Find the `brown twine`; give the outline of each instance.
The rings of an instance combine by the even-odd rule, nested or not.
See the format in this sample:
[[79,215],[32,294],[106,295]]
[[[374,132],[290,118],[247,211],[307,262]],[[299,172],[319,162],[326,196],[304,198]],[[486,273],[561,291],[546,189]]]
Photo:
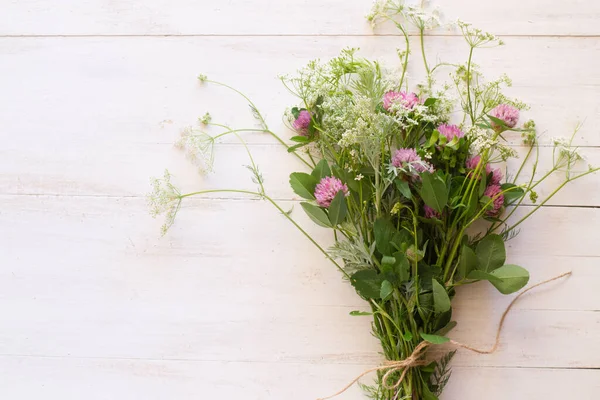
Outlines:
[[[355,378],[346,386],[336,393],[327,397],[320,398],[316,400],[327,400],[338,396],[346,391],[365,375],[376,371],[387,370],[382,379],[383,386],[387,389],[396,389],[401,385],[409,369],[416,367],[423,366],[429,363],[422,359],[427,348],[433,344],[423,340],[414,350],[411,355],[403,360],[395,361],[385,361],[383,365],[366,370]],[[536,284],[524,290],[515,297],[504,311],[500,320],[497,330],[494,345],[488,350],[479,349],[451,340],[448,342],[458,347],[480,354],[491,354],[495,352],[499,346],[501,332],[506,318],[513,305],[525,294],[533,289],[564,277],[570,276],[573,272],[567,272],[560,275]],[[388,383],[390,377],[394,372],[403,371],[397,381],[393,384]]]

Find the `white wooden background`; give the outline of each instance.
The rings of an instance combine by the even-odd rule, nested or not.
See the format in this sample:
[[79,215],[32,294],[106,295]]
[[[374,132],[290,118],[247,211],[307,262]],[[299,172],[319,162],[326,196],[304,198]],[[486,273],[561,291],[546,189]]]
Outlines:
[[[244,126],[252,124],[244,103],[220,88],[200,87],[194,77],[201,72],[245,90],[266,114],[271,127],[284,133],[280,115],[293,100],[276,79],[276,74],[291,72],[312,58],[334,56],[344,46],[360,46],[364,55],[394,62],[393,48],[403,43],[396,35],[373,36],[362,16],[371,8],[369,2],[356,0],[148,0],[144,1],[72,0],[1,0],[0,31],[0,396],[4,399],[312,399],[332,393],[359,372],[380,362],[367,318],[349,317],[348,312],[365,306],[328,262],[268,204],[231,195],[189,201],[168,236],[159,239],[159,223],[148,216],[143,195],[148,189],[148,177],[168,167],[186,192],[206,187],[254,187],[242,165],[247,163],[241,147],[227,142],[217,148],[216,173],[203,179],[172,145],[180,128],[193,122],[208,109],[218,121]],[[510,243],[510,259],[531,269],[533,283],[571,269],[575,274],[568,280],[539,290],[523,299],[509,317],[498,353],[488,356],[459,353],[444,399],[596,399],[600,390],[600,250],[596,228],[600,226],[600,175],[573,185],[523,227],[523,234]],[[536,118],[545,137],[568,134],[579,120],[588,119],[576,139],[594,163],[600,164],[600,3],[593,0],[455,0],[446,5],[446,19],[462,17],[504,37],[505,48],[480,52],[476,61],[492,76],[506,71],[515,81],[511,92],[533,105],[526,117]],[[491,343],[498,317],[510,300],[481,283],[460,291],[455,302],[458,326],[452,338],[483,347]],[[286,182],[289,172],[302,167],[264,135],[248,137],[271,194],[290,208],[295,203]],[[465,59],[465,48],[452,32],[443,31],[429,38],[430,56],[450,60]],[[313,226],[297,211],[294,215],[323,242],[329,239],[326,231]],[[363,399],[356,387],[340,398]]]

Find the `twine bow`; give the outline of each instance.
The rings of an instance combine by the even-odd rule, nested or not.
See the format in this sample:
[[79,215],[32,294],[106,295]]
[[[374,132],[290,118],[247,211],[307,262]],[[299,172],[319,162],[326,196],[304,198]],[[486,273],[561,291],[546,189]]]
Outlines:
[[[388,371],[382,376],[382,383],[385,388],[389,390],[396,389],[401,385],[409,369],[417,367],[424,366],[428,364],[423,358],[427,349],[432,343],[424,341],[419,344],[408,357],[402,360],[389,360],[384,362],[383,365],[369,369],[363,372],[355,378],[346,386],[336,393],[327,397],[320,398],[316,400],[327,400],[338,396],[346,391],[364,376],[372,372],[386,370]],[[536,284],[524,290],[515,297],[504,311],[500,320],[497,330],[494,345],[488,350],[478,349],[462,343],[451,340],[448,341],[453,345],[480,354],[491,354],[495,352],[499,345],[501,332],[506,318],[509,312],[518,299],[528,292],[538,287],[559,279],[570,276],[573,272],[567,272],[560,275]],[[395,383],[391,384],[388,382],[391,375],[399,371],[403,371]]]

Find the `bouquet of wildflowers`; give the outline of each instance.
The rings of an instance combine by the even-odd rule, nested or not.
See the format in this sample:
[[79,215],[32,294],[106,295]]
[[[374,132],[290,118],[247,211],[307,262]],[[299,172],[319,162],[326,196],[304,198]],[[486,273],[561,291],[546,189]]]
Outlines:
[[[291,189],[300,197],[302,210],[319,226],[331,230],[336,242],[329,250],[320,246],[266,191],[263,179],[250,153],[250,170],[259,189],[251,191],[233,189],[205,190],[184,195],[171,183],[169,174],[153,181],[154,189],[150,200],[154,214],[166,214],[165,230],[172,224],[183,199],[192,195],[218,191],[236,192],[259,196],[272,204],[330,259],[369,306],[371,311],[352,314],[371,316],[373,333],[379,340],[387,363],[375,369],[377,376],[374,386],[362,386],[372,399],[437,399],[449,377],[450,353],[437,360],[426,359],[427,346],[450,341],[446,336],[456,324],[452,319],[452,299],[457,287],[484,280],[506,295],[522,289],[530,280],[526,268],[506,263],[505,243],[519,233],[517,228],[568,183],[598,170],[591,167],[573,169],[584,161],[569,139],[555,140],[553,163],[541,177],[538,171],[538,139],[533,121],[520,124],[520,112],[527,106],[504,95],[501,90],[511,82],[505,77],[485,82],[474,61],[475,49],[503,44],[496,37],[459,21],[458,26],[465,38],[467,59],[464,64],[429,64],[423,50],[422,57],[426,81],[412,87],[406,73],[410,59],[408,23],[418,30],[423,49],[426,30],[438,26],[436,14],[395,1],[378,2],[369,18],[375,24],[391,20],[405,37],[406,48],[400,51],[400,71],[388,73],[379,63],[358,57],[356,49],[348,49],[329,62],[312,61],[294,76],[283,78],[283,83],[300,101],[285,114],[295,134],[290,145],[270,130],[256,106],[242,92],[232,89],[248,101],[260,128],[237,129],[213,123],[208,114],[201,119],[204,127],[212,125],[224,131],[211,137],[203,127],[186,131],[178,144],[193,154],[209,155],[216,138],[245,131],[262,131],[273,136],[306,166],[306,170],[290,174]],[[527,151],[514,174],[504,173],[506,162],[518,155],[505,139],[514,132],[521,136]],[[535,189],[559,171],[565,179],[544,199],[539,199]],[[437,84],[437,77],[444,68],[450,75],[449,83]],[[535,205],[513,218],[525,200]],[[202,82],[227,86],[200,76]]]

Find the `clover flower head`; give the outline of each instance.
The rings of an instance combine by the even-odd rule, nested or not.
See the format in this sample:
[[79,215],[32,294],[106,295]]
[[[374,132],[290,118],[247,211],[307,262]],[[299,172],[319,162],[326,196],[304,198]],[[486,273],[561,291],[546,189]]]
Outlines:
[[492,199],[492,209],[486,212],[486,215],[494,217],[498,216],[504,203],[504,195],[502,194],[502,190],[500,186],[492,184],[488,186],[484,192],[484,196],[486,196]]
[[430,219],[434,218],[438,218],[441,216],[439,212],[438,212],[434,209],[426,205],[424,205],[425,218]]
[[415,172],[419,173],[428,172],[433,173],[434,169],[433,165],[426,161],[423,161],[414,148],[399,148],[394,154],[392,158],[392,163],[393,167],[400,168],[407,168],[409,172],[411,167]]
[[415,93],[402,91],[398,92],[393,91],[389,91],[384,94],[383,101],[383,107],[386,111],[390,111],[390,110],[394,104],[400,104],[403,108],[408,109],[413,109],[415,105],[419,104],[419,98]]
[[338,192],[342,191],[346,197],[349,194],[347,185],[343,184],[341,180],[335,177],[331,176],[322,178],[320,182],[316,186],[314,195],[316,199],[317,204],[322,207],[328,208]]
[[449,142],[450,141],[455,137],[458,139],[464,137],[464,133],[458,126],[449,124],[441,124],[437,129],[441,135],[445,136]]
[[393,166],[397,168],[401,168],[405,163],[409,163],[417,161],[421,161],[421,159],[414,148],[399,148],[395,153],[392,159]]
[[491,173],[491,177],[490,184],[493,185],[499,185],[502,179],[503,179],[503,175],[502,171],[498,168],[494,168],[492,169],[489,164],[486,167],[486,171],[488,175]]
[[481,160],[481,156],[480,155],[476,155],[466,160],[465,165],[467,169],[471,170],[475,170],[479,164]]
[[[520,111],[516,107],[506,104],[501,104],[496,107],[490,111],[490,115],[494,117],[503,121],[508,128],[514,128],[519,120],[520,115]],[[492,128],[496,129],[502,128],[492,121]]]
[[307,135],[308,133],[308,128],[310,124],[311,120],[311,114],[309,111],[305,110],[301,110],[298,115],[298,116],[292,124],[293,128],[297,131],[302,135]]

